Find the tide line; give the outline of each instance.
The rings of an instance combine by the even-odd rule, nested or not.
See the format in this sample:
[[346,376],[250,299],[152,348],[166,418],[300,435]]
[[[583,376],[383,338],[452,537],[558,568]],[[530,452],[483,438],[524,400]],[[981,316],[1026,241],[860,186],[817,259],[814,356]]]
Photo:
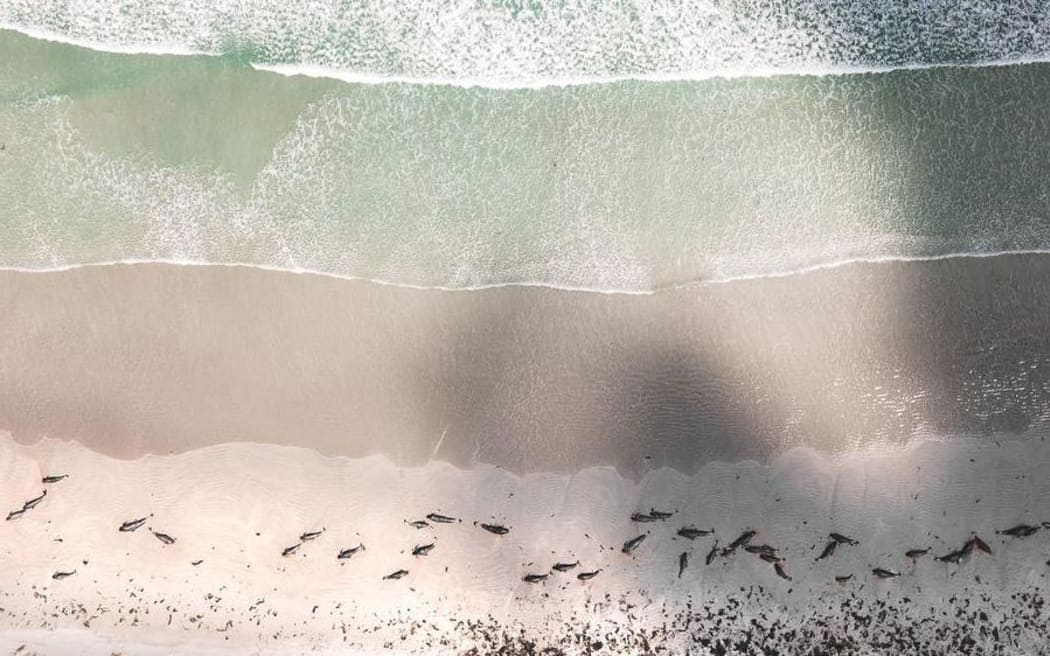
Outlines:
[[427,285],[408,283],[302,268],[239,262],[213,262],[157,258],[153,259],[131,259],[67,264],[43,267],[0,266],[0,272],[43,274],[93,268],[154,265],[189,267],[208,267],[239,268],[299,275],[316,276],[419,291],[460,292],[478,292],[506,288],[538,288],[564,292],[615,295],[645,296],[692,287],[728,284],[736,282],[793,277],[855,265],[881,265],[885,264],[934,262],[957,259],[981,259],[1016,256],[1050,255],[1050,249],[1022,249],[984,252],[958,252],[921,256],[882,256],[846,258],[797,268],[749,274],[681,281],[646,289],[606,288],[566,285],[541,281],[517,281],[465,286]]

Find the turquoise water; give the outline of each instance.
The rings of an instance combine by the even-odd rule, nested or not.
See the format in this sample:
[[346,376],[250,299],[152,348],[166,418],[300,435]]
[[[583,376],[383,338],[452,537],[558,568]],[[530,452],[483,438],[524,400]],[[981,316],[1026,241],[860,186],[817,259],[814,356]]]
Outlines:
[[513,89],[401,83],[365,84],[276,74],[254,69],[241,57],[111,54],[5,32],[0,32],[0,154],[0,261],[6,266],[44,268],[94,262],[150,259],[248,263],[427,286],[470,287],[518,282],[633,292],[684,282],[783,272],[856,259],[1050,249],[1050,64],[904,70],[875,74],[786,76],[674,81],[635,81]]

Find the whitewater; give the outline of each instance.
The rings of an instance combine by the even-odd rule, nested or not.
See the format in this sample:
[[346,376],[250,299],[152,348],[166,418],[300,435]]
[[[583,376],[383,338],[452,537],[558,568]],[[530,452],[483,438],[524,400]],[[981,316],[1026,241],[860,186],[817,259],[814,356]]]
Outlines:
[[472,289],[513,284],[618,292],[645,292],[684,284],[788,273],[845,262],[1047,250],[1050,245],[1046,102],[1047,64],[921,69],[861,75],[789,76],[663,82],[632,80],[600,85],[511,89],[393,83],[376,85],[277,75],[222,57],[102,53],[7,32],[0,33],[0,56],[13,64],[0,77],[1,192],[13,201],[0,210],[0,259],[6,267],[45,270],[93,263],[151,261],[237,264],[321,273],[415,287]]
[[0,25],[119,52],[212,53],[287,70],[307,71],[357,80],[409,80],[512,87],[641,77],[672,78],[892,68],[903,66],[980,63],[1042,59],[1050,50],[1050,19],[1040,3],[976,1],[932,4],[915,0],[897,3],[832,1],[815,4],[795,0],[743,5],[713,0],[601,3],[580,0],[460,3],[449,6],[434,2],[353,3],[319,0],[293,7],[271,0],[246,3],[232,0],[126,3],[7,0],[0,2]]

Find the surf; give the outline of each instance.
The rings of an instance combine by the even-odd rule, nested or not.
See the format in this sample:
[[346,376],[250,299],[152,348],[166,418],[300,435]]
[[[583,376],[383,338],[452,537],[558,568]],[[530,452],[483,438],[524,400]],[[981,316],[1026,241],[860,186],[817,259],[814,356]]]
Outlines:
[[[218,58],[96,53],[7,32],[0,34],[0,57],[12,61],[11,76],[2,81],[0,194],[18,201],[1,210],[0,264],[39,271],[95,263],[146,261],[257,266],[429,289],[484,289],[512,285],[617,293],[647,293],[686,285],[782,275],[850,263],[1050,250],[1046,180],[1050,180],[1050,123],[1045,114],[1050,65],[898,70],[878,75],[718,79],[510,89],[402,84],[355,84],[254,70],[249,63]],[[40,65],[57,57],[70,66],[41,72]],[[227,129],[230,114],[239,116],[238,130]],[[1004,116],[996,122],[983,119],[993,109]]]
[[4,0],[0,2],[0,26],[35,36],[110,52],[226,56],[283,72],[331,77],[361,83],[386,82],[517,88],[603,83],[639,78],[658,81],[802,74],[845,74],[931,66],[996,65],[1046,60],[1050,53],[1050,28],[1044,22],[1019,22],[1009,6],[986,0],[962,10],[915,1],[896,4],[832,2],[809,8],[786,1],[744,11],[704,1],[685,7],[672,1],[626,7],[564,3],[485,3],[470,11],[441,11],[432,3],[405,3],[393,11],[381,3],[367,2],[348,7],[335,2],[319,3],[308,13],[290,13],[277,0],[157,3],[147,8],[78,3],[74,10],[55,0]]

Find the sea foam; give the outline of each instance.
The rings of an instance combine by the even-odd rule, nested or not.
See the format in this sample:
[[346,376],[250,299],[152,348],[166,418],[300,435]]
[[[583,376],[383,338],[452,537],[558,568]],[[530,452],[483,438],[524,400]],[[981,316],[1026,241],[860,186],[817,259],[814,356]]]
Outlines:
[[1050,50],[1050,23],[1036,2],[1002,3],[991,0],[934,4],[913,0],[898,3],[833,1],[814,4],[793,0],[739,6],[709,0],[606,3],[573,0],[507,3],[493,0],[450,8],[441,2],[351,3],[322,0],[293,8],[275,0],[250,2],[189,0],[131,3],[1,0],[0,24],[32,33],[121,52],[214,53],[235,56],[251,62],[356,79],[407,80],[500,86],[523,86],[642,77],[694,78],[713,76],[886,69],[902,66],[1002,62],[1044,58]]
[[[887,74],[607,84],[520,90],[398,84],[354,84],[276,75],[224,60],[93,53],[8,33],[3,36],[4,55],[16,64],[0,86],[14,100],[0,115],[4,143],[0,193],[14,201],[1,210],[0,263],[11,268],[48,269],[102,262],[156,261],[242,264],[433,288],[475,289],[511,284],[616,292],[646,292],[692,282],[781,274],[852,261],[1047,250],[1047,172],[1046,65],[900,71]],[[37,64],[59,57],[71,64],[41,71]],[[983,119],[991,110],[1005,115],[1000,122]],[[230,115],[238,116],[238,130],[227,129]]]

